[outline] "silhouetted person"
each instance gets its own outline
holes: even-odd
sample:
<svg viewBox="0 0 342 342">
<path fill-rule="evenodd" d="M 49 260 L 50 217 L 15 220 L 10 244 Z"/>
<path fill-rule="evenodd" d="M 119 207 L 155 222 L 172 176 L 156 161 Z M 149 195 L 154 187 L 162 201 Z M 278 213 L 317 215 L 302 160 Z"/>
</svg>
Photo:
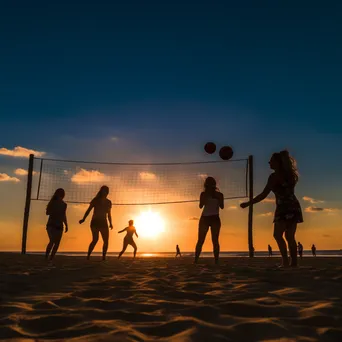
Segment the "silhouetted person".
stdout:
<svg viewBox="0 0 342 342">
<path fill-rule="evenodd" d="M 315 258 L 316 256 L 316 246 L 313 244 L 311 248 L 312 252 L 312 254 Z"/>
<path fill-rule="evenodd" d="M 213 250 L 216 264 L 218 263 L 220 249 L 219 242 L 219 235 L 221 226 L 221 222 L 219 214 L 219 208 L 224 209 L 224 197 L 222 193 L 218 191 L 216 185 L 216 181 L 213 177 L 209 177 L 205 179 L 204 187 L 204 191 L 201 193 L 200 198 L 199 208 L 203 209 L 201 217 L 199 221 L 198 236 L 198 241 L 196 245 L 195 258 L 195 263 L 197 263 L 202 250 L 202 247 L 204 243 L 209 227 L 211 228 L 211 234 L 213 246 Z"/>
<path fill-rule="evenodd" d="M 302 259 L 303 255 L 303 246 L 299 241 L 298 244 L 298 254 L 301 259 Z"/>
<path fill-rule="evenodd" d="M 65 196 L 65 192 L 63 188 L 58 188 L 55 192 L 48 204 L 46 210 L 46 215 L 50 215 L 46 227 L 49 238 L 49 242 L 46 248 L 45 258 L 48 259 L 50 254 L 50 260 L 53 259 L 59 247 L 60 242 L 63 234 L 63 229 L 65 224 L 65 234 L 68 230 L 68 226 L 67 219 L 66 215 L 67 205 L 63 200 Z"/>
<path fill-rule="evenodd" d="M 251 201 L 241 204 L 242 209 L 250 205 L 260 202 L 266 198 L 271 191 L 273 191 L 276 197 L 276 208 L 274 218 L 274 237 L 277 242 L 282 258 L 282 263 L 283 267 L 289 266 L 289 259 L 287 253 L 287 247 L 283 235 L 285 232 L 285 237 L 287 241 L 291 258 L 291 267 L 297 267 L 297 246 L 295 238 L 295 235 L 297 224 L 303 222 L 302 210 L 299 202 L 295 195 L 294 190 L 298 180 L 298 175 L 295 160 L 289 156 L 288 151 L 282 151 L 279 153 L 274 153 L 269 161 L 270 167 L 274 171 L 269 177 L 267 184 L 262 192 Z"/>
<path fill-rule="evenodd" d="M 133 239 L 133 237 L 134 233 L 137 237 L 138 239 L 138 233 L 137 235 L 136 229 L 133 225 L 133 220 L 130 220 L 129 222 L 129 226 L 118 232 L 119 233 L 126 231 L 126 236 L 124 237 L 123 244 L 123 248 L 121 252 L 119 254 L 118 258 L 120 258 L 127 248 L 128 245 L 131 245 L 134 249 L 134 258 L 136 257 L 137 247 Z"/>
<path fill-rule="evenodd" d="M 87 257 L 88 260 L 92 252 L 99 239 L 99 234 L 100 232 L 103 240 L 103 260 L 105 260 L 108 247 L 109 235 L 109 231 L 107 217 L 110 225 L 110 229 L 113 229 L 111 215 L 111 211 L 112 203 L 107 197 L 109 193 L 109 188 L 106 186 L 102 186 L 97 194 L 90 203 L 89 207 L 85 213 L 83 218 L 78 222 L 81 224 L 85 221 L 91 210 L 94 209 L 92 219 L 90 224 L 92 235 L 92 240 L 89 246 Z"/>
<path fill-rule="evenodd" d="M 268 246 L 268 253 L 270 258 L 273 254 L 272 251 L 272 248 L 269 244 Z"/>
<path fill-rule="evenodd" d="M 181 257 L 181 253 L 180 250 L 179 245 L 176 245 L 176 257 L 179 256 Z"/>
</svg>

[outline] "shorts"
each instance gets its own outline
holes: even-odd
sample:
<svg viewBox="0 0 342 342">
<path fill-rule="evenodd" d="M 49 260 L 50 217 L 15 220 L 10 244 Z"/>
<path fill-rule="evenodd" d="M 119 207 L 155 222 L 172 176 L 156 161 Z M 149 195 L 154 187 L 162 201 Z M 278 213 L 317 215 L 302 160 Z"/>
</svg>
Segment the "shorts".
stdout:
<svg viewBox="0 0 342 342">
<path fill-rule="evenodd" d="M 109 229 L 107 219 L 97 219 L 93 218 L 90 224 L 90 226 L 92 230 L 96 230 L 100 231 L 107 230 Z"/>
<path fill-rule="evenodd" d="M 63 233 L 63 228 L 60 229 L 53 226 L 47 226 L 47 232 L 50 240 L 54 242 L 59 242 L 61 240 Z"/>
</svg>

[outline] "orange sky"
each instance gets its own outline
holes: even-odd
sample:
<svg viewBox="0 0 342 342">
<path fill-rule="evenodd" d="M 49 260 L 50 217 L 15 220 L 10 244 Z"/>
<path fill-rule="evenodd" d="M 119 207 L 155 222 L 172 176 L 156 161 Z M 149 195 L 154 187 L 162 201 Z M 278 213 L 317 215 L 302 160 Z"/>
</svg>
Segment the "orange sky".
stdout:
<svg viewBox="0 0 342 342">
<path fill-rule="evenodd" d="M 197 235 L 198 218 L 201 212 L 197 203 L 184 204 L 164 205 L 147 207 L 143 206 L 120 207 L 113 207 L 112 214 L 114 228 L 110 235 L 109 251 L 120 251 L 122 244 L 123 234 L 116 233 L 126 226 L 129 219 L 138 217 L 142 211 L 151 210 L 159 213 L 165 223 L 165 230 L 153 239 L 145 237 L 142 233 L 136 241 L 140 252 L 174 251 L 176 243 L 180 245 L 183 251 L 193 251 L 196 243 Z M 297 239 L 308 249 L 314 242 L 319 249 L 340 249 L 342 234 L 340 228 L 341 216 L 339 212 L 304 212 L 305 222 L 298 226 Z M 242 251 L 247 250 L 247 210 L 239 209 L 239 201 L 227 200 L 225 210 L 221 213 L 222 225 L 220 241 L 222 251 Z M 69 204 L 68 209 L 69 232 L 63 236 L 60 251 L 86 251 L 91 238 L 91 234 L 89 226 L 90 216 L 83 225 L 78 225 L 78 220 L 82 217 L 87 206 Z M 272 213 L 275 204 L 269 201 L 255 206 L 254 225 L 254 245 L 256 250 L 265 250 L 268 243 L 277 248 L 272 236 Z M 27 247 L 27 251 L 40 251 L 44 249 L 48 240 L 45 228 L 46 218 L 44 210 L 47 202 L 32 201 Z M 20 202 L 20 208 L 6 219 L 0 219 L 0 250 L 19 250 L 21 245 L 22 209 L 24 204 Z M 212 251 L 210 234 L 209 232 L 203 250 Z M 100 251 L 102 247 L 101 239 L 94 251 Z M 11 210 L 11 202 L 9 201 L 7 209 Z M 139 225 L 137 231 L 139 235 Z"/>
<path fill-rule="evenodd" d="M 122 246 L 123 235 L 117 235 L 118 231 L 126 227 L 129 219 L 136 220 L 142 211 L 151 210 L 159 213 L 165 223 L 165 230 L 153 239 L 147 237 L 142 234 L 142 227 L 136 226 L 139 237 L 136 241 L 140 252 L 174 251 L 177 243 L 183 251 L 194 251 L 197 238 L 198 219 L 201 213 L 197 203 L 173 204 L 146 206 L 113 206 L 112 213 L 114 229 L 110 235 L 109 251 L 119 251 Z M 342 249 L 342 233 L 341 226 L 342 212 L 339 204 L 310 197 L 308 193 L 304 193 L 299 184 L 296 196 L 300 199 L 304 215 L 304 223 L 298 225 L 297 238 L 307 250 L 314 242 L 318 249 Z M 24 171 L 27 166 L 27 158 L 20 159 L 20 168 L 7 167 L 6 171 L 7 177 L 0 178 L 0 251 L 18 251 L 21 247 L 22 225 L 26 186 L 26 176 Z M 244 251 L 248 250 L 247 231 L 247 223 L 248 209 L 242 210 L 239 206 L 240 200 L 225 200 L 225 208 L 221 213 L 222 226 L 220 239 L 221 251 Z M 91 217 L 82 225 L 78 224 L 88 205 L 69 204 L 67 213 L 69 224 L 69 232 L 63 235 L 60 251 L 86 251 L 91 238 L 91 234 L 89 226 Z M 277 248 L 273 238 L 273 227 L 272 223 L 275 204 L 272 197 L 254 206 L 254 246 L 256 250 L 266 250 L 268 243 Z M 46 202 L 32 201 L 27 246 L 28 251 L 43 251 L 48 241 L 45 226 L 47 219 L 45 212 Z M 203 250 L 212 251 L 211 241 L 209 232 Z M 260 181 L 255 183 L 255 194 L 262 190 L 263 185 Z M 150 181 L 155 179 L 145 173 L 143 178 Z M 95 249 L 100 252 L 102 245 L 101 239 Z M 128 194 L 136 196 L 139 192 L 133 191 Z M 23 149 L 14 153 L 19 153 L 29 153 Z M 82 174 L 78 173 L 78 183 L 81 179 Z M 184 195 L 181 188 L 178 196 Z M 49 186 L 48 193 L 54 191 Z M 109 198 L 115 194 L 110 193 Z M 91 196 L 95 195 L 91 190 Z"/>
</svg>

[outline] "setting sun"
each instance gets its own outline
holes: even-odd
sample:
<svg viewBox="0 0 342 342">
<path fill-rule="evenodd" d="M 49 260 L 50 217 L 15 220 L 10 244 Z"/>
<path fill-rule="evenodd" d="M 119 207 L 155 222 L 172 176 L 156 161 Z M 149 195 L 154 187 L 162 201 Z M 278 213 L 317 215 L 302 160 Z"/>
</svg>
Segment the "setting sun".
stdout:
<svg viewBox="0 0 342 342">
<path fill-rule="evenodd" d="M 152 239 L 157 238 L 160 233 L 164 232 L 165 225 L 164 221 L 159 214 L 159 213 L 151 211 L 145 211 L 147 212 L 142 212 L 139 216 L 135 221 L 135 226 L 139 235 L 140 236 Z"/>
</svg>

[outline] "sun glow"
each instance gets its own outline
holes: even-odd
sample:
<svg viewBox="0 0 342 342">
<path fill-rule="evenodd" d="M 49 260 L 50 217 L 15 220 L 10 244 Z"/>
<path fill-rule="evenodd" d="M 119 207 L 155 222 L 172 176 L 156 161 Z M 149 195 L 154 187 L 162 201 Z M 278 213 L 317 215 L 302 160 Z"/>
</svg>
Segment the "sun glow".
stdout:
<svg viewBox="0 0 342 342">
<path fill-rule="evenodd" d="M 154 212 L 150 210 L 150 211 L 143 212 L 134 220 L 134 224 L 139 235 L 139 236 L 144 237 L 151 239 L 157 238 L 163 231 L 164 233 L 165 225 L 164 221 L 158 212 Z"/>
</svg>

